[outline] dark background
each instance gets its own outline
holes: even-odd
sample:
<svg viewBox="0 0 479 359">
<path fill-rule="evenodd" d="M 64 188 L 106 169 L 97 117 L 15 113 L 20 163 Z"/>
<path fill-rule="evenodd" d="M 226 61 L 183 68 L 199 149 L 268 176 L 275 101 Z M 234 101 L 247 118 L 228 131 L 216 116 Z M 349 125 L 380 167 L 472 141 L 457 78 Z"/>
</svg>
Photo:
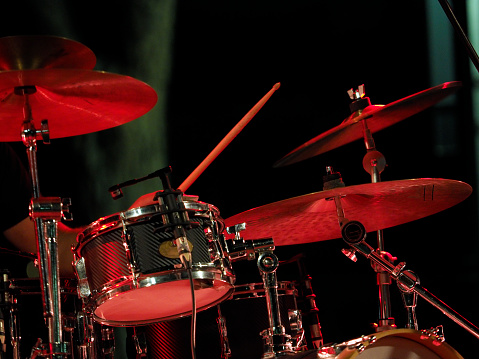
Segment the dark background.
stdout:
<svg viewBox="0 0 479 359">
<path fill-rule="evenodd" d="M 284 1 L 244 1 L 240 3 L 179 1 L 176 5 L 169 90 L 167 94 L 167 132 L 158 134 L 159 139 L 167 144 L 167 163 L 173 167 L 173 183 L 178 186 L 229 131 L 275 83 L 281 82 L 280 88 L 251 122 L 187 191 L 218 207 L 225 218 L 249 209 L 285 199 L 322 190 L 322 177 L 328 165 L 340 172 L 346 185 L 370 183 L 369 175 L 361 168 L 365 149 L 361 140 L 294 165 L 272 169 L 272 164 L 294 148 L 341 123 L 350 114 L 347 90 L 364 83 L 372 104 L 386 104 L 440 83 L 431 83 L 425 1 L 320 2 L 301 0 L 293 3 Z M 425 177 L 454 179 L 469 183 L 475 191 L 476 175 L 469 61 L 462 45 L 455 38 L 450 71 L 456 75 L 443 81 L 463 81 L 463 87 L 446 106 L 426 110 L 374 135 L 377 149 L 385 155 L 388 165 L 382 176 L 383 181 Z M 418 274 L 424 286 L 471 321 L 479 323 L 477 304 L 479 279 L 476 201 L 474 191 L 472 196 L 455 207 L 424 219 L 385 230 L 385 249 Z M 353 263 L 341 254 L 343 240 L 337 240 L 276 248 L 282 261 L 304 252 L 316 295 L 325 342 L 340 342 L 374 332 L 369 323 L 377 322 L 377 290 L 374 273 L 365 257 Z M 45 11 L 57 11 L 58 4 L 19 6 L 9 5 L 0 24 L 0 35 L 47 34 L 70 37 L 92 49 L 101 64 L 131 72 L 123 74 L 133 76 L 139 54 L 135 52 L 135 43 L 148 32 L 148 27 L 134 27 L 130 17 L 132 10 L 146 2 L 105 3 L 87 1 L 65 5 L 61 17 L 76 31 L 64 32 L 45 19 Z M 92 154 L 77 149 L 70 139 L 60 139 L 46 149 L 40 164 L 44 193 L 73 198 L 76 227 L 85 225 L 108 213 L 101 213 L 101 201 L 110 201 L 105 187 L 105 198 L 91 198 L 87 184 L 96 179 L 82 176 Z M 419 298 L 417 312 L 421 330 L 443 324 L 446 341 L 466 358 L 474 358 L 478 340 Z M 393 314 L 399 327 L 405 324 L 405 315 L 396 286 L 392 285 Z M 295 280 L 296 271 L 279 268 L 278 280 Z M 121 144 L 128 152 L 143 147 L 139 137 L 137 142 Z M 464 5 L 456 4 L 458 18 L 466 28 Z M 105 152 L 109 143 L 116 140 L 112 129 L 104 133 Z M 146 166 L 139 177 L 158 169 Z M 116 177 L 111 184 L 129 179 Z M 23 154 L 22 144 L 13 144 Z M 374 246 L 375 239 L 371 235 L 368 242 Z M 237 271 L 238 279 L 243 280 L 242 272 Z"/>
</svg>

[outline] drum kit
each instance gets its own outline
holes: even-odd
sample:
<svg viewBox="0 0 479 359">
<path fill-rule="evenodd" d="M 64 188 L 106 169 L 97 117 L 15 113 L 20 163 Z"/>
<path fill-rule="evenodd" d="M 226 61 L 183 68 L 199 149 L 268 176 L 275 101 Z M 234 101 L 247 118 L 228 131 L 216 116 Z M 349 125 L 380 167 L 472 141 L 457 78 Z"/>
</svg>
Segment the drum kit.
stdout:
<svg viewBox="0 0 479 359">
<path fill-rule="evenodd" d="M 159 178 L 164 189 L 142 197 L 127 210 L 98 219 L 79 232 L 72 257 L 76 277 L 66 285 L 59 277 L 57 222 L 70 217 L 68 199 L 41 196 L 36 159 L 37 141 L 81 135 L 115 127 L 138 118 L 153 108 L 157 99 L 155 91 L 147 84 L 129 77 L 94 70 L 95 56 L 88 48 L 72 40 L 47 36 L 19 36 L 0 39 L 1 141 L 23 141 L 26 147 L 33 187 L 30 215 L 36 226 L 39 283 L 27 279 L 3 278 L 8 333 L 2 351 L 16 359 L 30 357 L 113 358 L 117 340 L 113 328 L 124 328 L 132 333 L 132 355 L 137 358 L 239 357 L 280 358 L 461 358 L 460 354 L 446 343 L 440 329 L 419 330 L 416 318 L 416 300 L 421 297 L 479 339 L 479 329 L 421 286 L 418 275 L 406 269 L 404 263 L 395 264 L 392 255 L 386 252 L 382 233 L 384 229 L 426 217 L 451 207 L 466 199 L 473 191 L 468 184 L 454 180 L 428 178 L 381 182 L 380 175 L 386 164 L 385 158 L 376 148 L 372 134 L 432 106 L 458 90 L 460 82 L 448 82 L 384 106 L 372 105 L 362 86 L 349 92 L 351 115 L 338 126 L 314 138 L 280 159 L 275 166 L 284 166 L 316 156 L 362 138 L 366 148 L 362 166 L 371 175 L 371 183 L 346 187 L 339 173 L 327 167 L 322 191 L 269 204 L 223 219 L 218 208 L 184 192 L 247 123 L 278 88 L 278 84 L 251 110 L 186 181 L 175 190 L 169 181 L 170 168 L 162 169 L 144 177 L 113 186 L 109 189 L 114 198 L 120 197 L 122 188 L 152 178 Z M 289 261 L 299 264 L 301 283 L 278 281 L 277 269 L 285 264 L 275 254 L 275 247 L 317 242 L 343 238 L 349 247 L 343 254 L 355 261 L 358 253 L 370 260 L 378 277 L 380 316 L 376 333 L 337 344 L 324 344 L 311 281 L 299 257 Z M 25 293 L 34 293 L 41 304 L 47 336 L 25 349 L 20 325 Z M 407 328 L 398 329 L 391 314 L 389 283 L 393 280 L 398 283 L 407 313 Z M 236 268 L 242 260 L 255 261 L 262 283 L 236 283 Z M 377 232 L 377 250 L 366 243 L 366 234 Z M 185 326 L 190 328 L 190 348 L 185 352 Z M 210 341 L 196 341 L 206 332 Z"/>
</svg>

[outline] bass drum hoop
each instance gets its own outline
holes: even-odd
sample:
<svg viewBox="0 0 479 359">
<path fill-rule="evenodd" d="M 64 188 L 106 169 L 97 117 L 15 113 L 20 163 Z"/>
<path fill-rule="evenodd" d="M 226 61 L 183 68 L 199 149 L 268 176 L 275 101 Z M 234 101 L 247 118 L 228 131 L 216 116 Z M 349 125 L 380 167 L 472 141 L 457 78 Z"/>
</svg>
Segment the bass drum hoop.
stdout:
<svg viewBox="0 0 479 359">
<path fill-rule="evenodd" d="M 360 352 L 356 349 L 347 348 L 335 358 L 338 359 L 352 359 L 356 358 L 361 359 L 361 355 L 371 348 L 377 347 L 381 345 L 381 339 L 396 338 L 411 341 L 421 345 L 437 356 L 442 359 L 464 359 L 456 350 L 446 343 L 438 339 L 433 335 L 425 331 L 422 332 L 411 329 L 395 329 L 369 335 L 369 338 L 377 338 L 371 343 L 371 339 L 366 341 L 364 350 Z"/>
</svg>

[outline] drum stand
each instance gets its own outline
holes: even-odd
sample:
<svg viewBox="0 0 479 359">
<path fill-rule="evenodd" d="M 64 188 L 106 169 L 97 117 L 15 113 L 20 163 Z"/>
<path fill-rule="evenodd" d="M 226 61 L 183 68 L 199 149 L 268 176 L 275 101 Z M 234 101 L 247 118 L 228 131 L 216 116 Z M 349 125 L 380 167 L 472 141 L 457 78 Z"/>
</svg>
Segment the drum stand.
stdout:
<svg viewBox="0 0 479 359">
<path fill-rule="evenodd" d="M 413 301 L 415 301 L 415 296 L 419 296 L 438 309 L 449 318 L 479 339 L 479 328 L 466 319 L 424 288 L 420 286 L 418 276 L 413 272 L 405 269 L 406 264 L 402 262 L 395 266 L 392 264 L 365 242 L 366 234 L 365 228 L 360 222 L 354 221 L 348 221 L 341 228 L 342 237 L 353 249 L 354 253 L 359 252 L 389 274 L 392 279 L 396 280 L 402 291 L 412 295 Z M 414 311 L 409 311 L 409 315 L 414 317 L 409 319 L 415 321 L 415 314 Z M 411 305 L 411 309 L 415 307 L 415 303 L 408 301 Z"/>
<path fill-rule="evenodd" d="M 229 256 L 232 261 L 243 259 L 251 260 L 256 258 L 256 253 L 258 253 L 257 266 L 262 277 L 268 315 L 269 328 L 262 331 L 260 334 L 263 340 L 263 354 L 262 359 L 271 359 L 280 356 L 295 354 L 291 335 L 286 334 L 285 329 L 281 322 L 278 293 L 278 286 L 276 272 L 279 265 L 278 257 L 273 253 L 274 245 L 272 238 L 244 241 L 240 236 L 240 232 L 246 228 L 246 224 L 242 223 L 231 227 L 226 228 L 227 233 L 235 235 L 235 239 L 226 241 L 226 248 Z M 301 317 L 298 312 L 296 319 L 296 326 L 302 329 L 302 322 Z M 227 359 L 230 355 L 227 341 L 225 341 L 226 349 L 228 354 L 223 356 Z M 219 332 L 223 333 L 221 327 Z M 224 328 L 224 322 L 222 324 Z"/>
<path fill-rule="evenodd" d="M 281 323 L 277 288 L 278 288 L 276 272 L 279 265 L 278 257 L 271 251 L 265 251 L 258 256 L 257 265 L 263 280 L 266 301 L 268 313 L 269 324 L 269 328 L 260 333 L 263 339 L 264 348 L 263 359 L 276 358 L 277 355 L 294 354 L 291 341 L 291 336 L 286 334 L 284 326 Z"/>
<path fill-rule="evenodd" d="M 43 119 L 40 131 L 35 130 L 28 96 L 37 92 L 34 86 L 16 87 L 14 94 L 24 96 L 24 118 L 22 132 L 22 139 L 27 149 L 29 165 L 33 188 L 33 196 L 30 206 L 30 216 L 35 223 L 40 280 L 42 294 L 44 317 L 48 330 L 48 343 L 42 343 L 42 339 L 38 339 L 36 347 L 32 349 L 31 359 L 39 356 L 57 358 L 67 355 L 70 351 L 67 344 L 62 341 L 62 323 L 60 303 L 60 288 L 58 260 L 57 221 L 62 219 L 71 220 L 69 213 L 69 199 L 64 200 L 54 197 L 41 197 L 37 170 L 36 145 L 36 139 L 38 135 L 42 136 L 44 143 L 49 143 L 49 133 L 47 121 Z M 14 358 L 19 359 L 19 353 L 15 352 Z"/>
</svg>

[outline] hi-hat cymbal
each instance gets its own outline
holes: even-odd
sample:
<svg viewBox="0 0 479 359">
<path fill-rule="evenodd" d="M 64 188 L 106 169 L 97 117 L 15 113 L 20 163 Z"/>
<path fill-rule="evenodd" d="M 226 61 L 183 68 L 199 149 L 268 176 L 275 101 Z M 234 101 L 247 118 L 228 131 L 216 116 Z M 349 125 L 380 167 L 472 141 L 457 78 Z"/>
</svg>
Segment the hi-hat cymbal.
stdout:
<svg viewBox="0 0 479 359">
<path fill-rule="evenodd" d="M 341 238 L 340 230 L 334 197 L 339 196 L 344 213 L 344 217 L 351 221 L 358 221 L 363 224 L 367 232 L 371 232 L 395 226 L 429 216 L 446 209 L 466 199 L 471 194 L 472 189 L 468 184 L 459 181 L 443 179 L 410 179 L 349 186 L 314 193 L 277 202 L 260 207 L 233 216 L 225 220 L 226 227 L 246 222 L 246 228 L 240 235 L 245 239 L 273 238 L 275 245 L 281 246 L 307 243 Z"/>
<path fill-rule="evenodd" d="M 12 36 L 0 38 L 0 71 L 23 70 L 54 68 L 66 68 L 93 69 L 96 63 L 96 58 L 93 52 L 87 47 L 75 41 L 61 37 L 36 35 L 30 36 Z"/>
<path fill-rule="evenodd" d="M 135 119 L 143 115 L 153 108 L 157 100 L 157 95 L 153 88 L 145 83 L 130 77 L 116 74 L 80 69 L 40 69 L 34 70 L 0 72 L 0 141 L 21 141 L 21 133 L 24 116 L 25 96 L 27 96 L 36 128 L 40 128 L 40 121 L 47 119 L 49 124 L 50 138 L 57 138 L 73 136 L 94 132 L 118 126 Z M 29 95 L 21 95 L 18 88 L 27 87 Z"/>
<path fill-rule="evenodd" d="M 314 138 L 292 151 L 275 163 L 273 167 L 278 167 L 292 164 L 318 155 L 352 142 L 363 138 L 363 130 L 362 121 L 367 121 L 367 126 L 372 133 L 379 131 L 390 126 L 432 106 L 446 97 L 457 91 L 461 87 L 461 82 L 456 81 L 445 83 L 417 93 L 386 105 L 369 105 L 358 115 L 356 112 L 344 120 L 341 124 Z"/>
</svg>

